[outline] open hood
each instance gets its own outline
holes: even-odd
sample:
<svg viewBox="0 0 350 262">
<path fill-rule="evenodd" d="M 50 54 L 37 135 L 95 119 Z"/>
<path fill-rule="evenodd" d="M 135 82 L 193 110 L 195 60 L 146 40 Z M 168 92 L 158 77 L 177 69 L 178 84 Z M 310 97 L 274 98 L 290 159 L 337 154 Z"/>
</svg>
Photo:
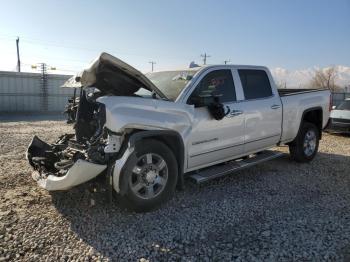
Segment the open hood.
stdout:
<svg viewBox="0 0 350 262">
<path fill-rule="evenodd" d="M 99 89 L 103 93 L 124 96 L 132 95 L 142 87 L 150 91 L 155 93 L 162 98 L 166 100 L 166 97 L 146 76 L 136 69 L 119 59 L 107 53 L 102 53 L 98 58 L 94 60 L 90 66 L 77 75 L 72 77 L 65 82 L 61 87 L 69 87 L 73 88 L 82 87 L 84 88 L 93 86 Z"/>
</svg>

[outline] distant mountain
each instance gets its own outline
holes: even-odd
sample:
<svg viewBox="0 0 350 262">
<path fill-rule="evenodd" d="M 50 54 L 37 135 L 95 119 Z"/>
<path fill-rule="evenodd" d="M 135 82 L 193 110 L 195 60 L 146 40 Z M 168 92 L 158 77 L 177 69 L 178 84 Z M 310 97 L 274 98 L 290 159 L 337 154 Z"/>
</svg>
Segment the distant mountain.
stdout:
<svg viewBox="0 0 350 262">
<path fill-rule="evenodd" d="M 313 68 L 309 68 L 300 70 L 289 70 L 282 68 L 275 68 L 270 70 L 277 84 L 280 83 L 286 83 L 287 88 L 296 88 L 300 87 L 301 88 L 305 87 L 309 83 L 313 76 L 315 71 L 320 69 L 317 66 Z M 350 85 L 350 67 L 339 65 L 336 66 L 337 75 L 336 80 L 336 84 L 342 87 Z M 320 68 L 324 71 L 330 67 Z"/>
</svg>

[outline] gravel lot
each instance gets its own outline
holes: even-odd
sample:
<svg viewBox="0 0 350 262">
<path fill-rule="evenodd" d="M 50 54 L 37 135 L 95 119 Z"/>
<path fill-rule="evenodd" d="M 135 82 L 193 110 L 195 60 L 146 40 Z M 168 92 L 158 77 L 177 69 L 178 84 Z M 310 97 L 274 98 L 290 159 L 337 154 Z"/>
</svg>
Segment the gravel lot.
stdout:
<svg viewBox="0 0 350 262">
<path fill-rule="evenodd" d="M 31 170 L 23 154 L 33 134 L 40 134 L 40 137 L 51 142 L 59 135 L 72 129 L 60 121 L 45 121 L 0 122 L 0 261 L 12 260 L 37 261 L 89 261 L 93 260 L 136 261 L 178 261 L 289 260 L 315 261 L 326 260 L 350 260 L 350 137 L 325 134 L 320 146 L 320 153 L 311 164 L 298 164 L 290 161 L 287 155 L 283 157 L 244 171 L 198 186 L 187 181 L 185 190 L 177 193 L 174 199 L 157 211 L 144 214 L 135 214 L 120 209 L 117 203 L 110 204 L 106 202 L 103 193 L 90 193 L 87 184 L 67 192 L 51 194 L 39 188 L 30 176 Z M 91 199 L 95 200 L 95 205 L 91 206 Z"/>
</svg>

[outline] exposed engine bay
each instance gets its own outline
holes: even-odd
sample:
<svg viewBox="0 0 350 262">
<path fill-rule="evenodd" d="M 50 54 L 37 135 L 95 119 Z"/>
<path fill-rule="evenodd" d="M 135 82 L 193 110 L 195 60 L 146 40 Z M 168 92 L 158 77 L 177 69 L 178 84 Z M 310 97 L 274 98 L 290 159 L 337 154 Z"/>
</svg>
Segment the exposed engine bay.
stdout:
<svg viewBox="0 0 350 262">
<path fill-rule="evenodd" d="M 64 109 L 63 114 L 65 114 L 67 118 L 67 124 L 75 123 L 76 119 L 76 113 L 78 108 L 80 97 L 80 95 L 78 98 L 76 94 L 77 90 L 78 89 L 74 88 L 74 94 L 70 99 L 69 97 L 68 102 L 66 105 Z"/>
<path fill-rule="evenodd" d="M 33 178 L 43 187 L 49 190 L 65 190 L 71 187 L 89 180 L 95 177 L 105 170 L 109 164 L 119 157 L 118 153 L 124 138 L 127 134 L 121 134 L 113 132 L 104 127 L 106 120 L 106 112 L 105 105 L 96 101 L 96 99 L 102 96 L 135 96 L 135 94 L 140 88 L 151 89 L 135 75 L 129 73 L 133 70 L 129 69 L 127 74 L 122 71 L 126 69 L 125 64 L 122 70 L 117 65 L 122 62 L 104 53 L 86 70 L 80 76 L 76 76 L 66 82 L 70 84 L 74 83 L 76 89 L 79 82 L 80 93 L 77 97 L 75 89 L 74 97 L 69 100 L 65 110 L 68 116 L 68 123 L 73 123 L 75 131 L 75 133 L 62 135 L 52 144 L 48 144 L 35 136 L 28 148 L 27 155 L 30 164 L 34 169 Z"/>
<path fill-rule="evenodd" d="M 76 115 L 76 120 L 74 124 L 75 133 L 62 135 L 52 144 L 48 144 L 35 136 L 32 141 L 28 149 L 27 156 L 29 162 L 37 172 L 35 179 L 36 181 L 47 179 L 50 175 L 58 178 L 66 176 L 71 168 L 78 162 L 82 165 L 86 165 L 87 169 L 97 169 L 101 172 L 105 170 L 110 160 L 116 157 L 116 153 L 120 150 L 121 136 L 118 136 L 104 127 L 106 119 L 105 112 L 105 108 L 104 104 L 98 103 L 93 99 L 89 100 L 87 92 L 84 90 L 80 96 L 78 108 Z M 58 187 L 52 190 L 62 190 L 67 188 Z M 84 175 L 86 179 L 91 177 Z"/>
</svg>

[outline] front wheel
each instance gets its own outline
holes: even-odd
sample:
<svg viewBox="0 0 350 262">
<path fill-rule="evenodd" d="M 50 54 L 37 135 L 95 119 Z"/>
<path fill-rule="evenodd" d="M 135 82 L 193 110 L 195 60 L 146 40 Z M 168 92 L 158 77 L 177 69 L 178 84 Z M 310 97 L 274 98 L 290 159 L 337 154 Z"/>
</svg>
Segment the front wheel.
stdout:
<svg viewBox="0 0 350 262">
<path fill-rule="evenodd" d="M 312 160 L 315 156 L 318 150 L 320 134 L 318 128 L 313 124 L 308 122 L 304 122 L 300 130 L 298 135 L 295 139 L 289 146 L 290 155 L 295 161 L 300 162 L 308 162 Z"/>
<path fill-rule="evenodd" d="M 124 206 L 129 209 L 139 212 L 149 211 L 158 207 L 172 197 L 175 191 L 178 173 L 177 161 L 172 151 L 163 143 L 157 140 L 151 139 L 147 139 L 136 144 L 135 150 L 128 160 L 122 174 L 122 182 L 126 189 L 125 194 L 120 197 Z"/>
</svg>

